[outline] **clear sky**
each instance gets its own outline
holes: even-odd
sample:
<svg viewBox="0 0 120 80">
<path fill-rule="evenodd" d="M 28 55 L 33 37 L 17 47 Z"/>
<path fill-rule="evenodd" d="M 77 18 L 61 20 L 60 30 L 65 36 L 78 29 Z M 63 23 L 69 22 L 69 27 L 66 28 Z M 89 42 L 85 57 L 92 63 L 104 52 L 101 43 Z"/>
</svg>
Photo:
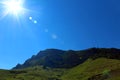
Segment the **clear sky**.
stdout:
<svg viewBox="0 0 120 80">
<path fill-rule="evenodd" d="M 0 21 L 0 68 L 9 69 L 13 67 L 18 63 L 22 63 L 33 55 L 38 53 L 41 49 L 42 50 L 50 48 L 54 48 L 66 50 L 70 49 L 79 50 L 88 48 L 93 47 L 111 47 L 120 48 L 120 0 L 25 0 L 24 5 L 24 9 L 25 7 L 26 11 L 21 13 L 17 17 L 10 14 L 9 14 L 4 17 L 1 16 Z M 4 11 L 1 7 L 3 6 L 1 4 L 0 6 L 0 14 Z"/>
</svg>

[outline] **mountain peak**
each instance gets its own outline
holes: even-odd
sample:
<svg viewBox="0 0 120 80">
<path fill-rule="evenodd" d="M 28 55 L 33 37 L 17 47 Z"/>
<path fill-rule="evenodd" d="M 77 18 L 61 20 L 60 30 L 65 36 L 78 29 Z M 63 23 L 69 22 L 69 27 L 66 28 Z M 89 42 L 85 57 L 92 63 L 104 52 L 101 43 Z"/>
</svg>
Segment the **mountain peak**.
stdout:
<svg viewBox="0 0 120 80">
<path fill-rule="evenodd" d="M 77 51 L 71 50 L 66 51 L 57 49 L 48 49 L 41 51 L 36 55 L 34 55 L 30 58 L 25 61 L 24 64 L 20 65 L 22 64 L 19 64 L 15 67 L 12 69 L 18 69 L 30 67 L 35 66 L 44 66 L 54 68 L 70 68 L 82 63 L 89 58 L 94 59 L 98 59 L 96 58 L 102 57 L 112 59 L 120 59 L 120 49 L 112 48 L 89 48 L 91 49 L 81 50 Z"/>
</svg>

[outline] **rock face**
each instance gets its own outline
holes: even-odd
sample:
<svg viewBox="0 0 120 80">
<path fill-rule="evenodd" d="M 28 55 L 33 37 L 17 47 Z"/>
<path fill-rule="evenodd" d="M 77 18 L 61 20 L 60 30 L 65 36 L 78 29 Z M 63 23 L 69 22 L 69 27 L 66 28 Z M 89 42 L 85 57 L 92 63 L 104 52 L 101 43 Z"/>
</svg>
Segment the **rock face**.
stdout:
<svg viewBox="0 0 120 80">
<path fill-rule="evenodd" d="M 21 65 L 19 64 L 15 67 L 13 69 L 27 68 L 28 67 L 35 66 L 39 66 L 40 65 L 41 66 L 55 68 L 70 68 L 77 65 L 81 63 L 81 61 L 79 57 L 76 53 L 77 52 L 70 50 L 72 51 L 66 51 L 55 49 L 46 49 L 48 50 L 41 51 L 36 55 L 33 56 L 29 59 L 24 62 L 25 63 Z"/>
<path fill-rule="evenodd" d="M 113 59 L 120 59 L 120 49 L 110 48 L 91 48 L 89 49 L 76 51 L 72 50 L 65 51 L 63 50 L 53 49 L 49 49 L 42 51 L 41 51 L 36 55 L 34 55 L 30 58 L 23 63 L 25 64 L 19 64 L 15 67 L 12 69 L 19 69 L 35 66 L 40 66 L 54 68 L 71 68 L 80 64 L 87 60 L 88 58 L 95 59 L 100 58 L 98 57 L 103 57 Z"/>
</svg>

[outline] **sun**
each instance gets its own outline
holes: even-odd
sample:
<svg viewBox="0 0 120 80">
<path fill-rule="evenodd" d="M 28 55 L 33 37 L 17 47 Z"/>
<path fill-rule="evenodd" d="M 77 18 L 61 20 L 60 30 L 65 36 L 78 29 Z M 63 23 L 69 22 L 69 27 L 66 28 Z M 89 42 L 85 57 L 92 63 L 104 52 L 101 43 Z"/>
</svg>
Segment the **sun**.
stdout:
<svg viewBox="0 0 120 80">
<path fill-rule="evenodd" d="M 2 4 L 5 10 L 5 15 L 10 14 L 15 15 L 13 16 L 17 16 L 24 12 L 23 4 L 23 0 L 6 0 L 2 2 Z"/>
<path fill-rule="evenodd" d="M 18 1 L 13 0 L 11 1 L 5 2 L 5 4 L 7 11 L 13 14 L 17 14 L 21 12 L 22 11 L 22 7 L 20 2 Z"/>
</svg>

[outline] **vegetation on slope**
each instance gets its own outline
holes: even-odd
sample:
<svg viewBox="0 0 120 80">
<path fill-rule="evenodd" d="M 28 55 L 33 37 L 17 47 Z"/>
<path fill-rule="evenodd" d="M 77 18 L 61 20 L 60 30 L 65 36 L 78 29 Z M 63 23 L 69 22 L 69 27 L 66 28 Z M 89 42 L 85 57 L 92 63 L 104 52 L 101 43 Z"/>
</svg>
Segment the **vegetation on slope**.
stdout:
<svg viewBox="0 0 120 80">
<path fill-rule="evenodd" d="M 0 80 L 120 80 L 120 50 L 118 49 L 112 48 L 108 49 L 104 48 L 93 48 L 89 49 L 80 51 L 72 51 L 74 50 L 65 51 L 54 49 L 48 49 L 44 51 L 40 51 L 37 55 L 32 56 L 30 59 L 26 60 L 24 64 L 20 64 L 15 67 L 11 70 L 0 70 Z"/>
<path fill-rule="evenodd" d="M 49 68 L 43 69 L 43 67 L 37 66 L 36 67 L 32 67 L 24 69 L 14 70 L 0 70 L 0 80 L 62 80 L 60 79 L 61 75 L 63 75 L 66 70 L 64 69 L 51 69 Z"/>
<path fill-rule="evenodd" d="M 97 58 L 99 59 L 94 59 L 96 60 L 89 59 L 82 64 L 79 65 L 70 69 L 56 68 L 51 68 L 47 67 L 45 68 L 42 66 L 37 66 L 23 69 L 11 70 L 0 70 L 0 80 L 120 80 L 120 60 L 111 59 L 103 58 Z"/>
<path fill-rule="evenodd" d="M 62 76 L 62 80 L 120 80 L 120 60 L 111 59 L 103 58 L 99 58 L 95 60 L 89 59 L 85 62 L 84 63 L 73 68 L 66 73 L 67 74 Z"/>
</svg>

